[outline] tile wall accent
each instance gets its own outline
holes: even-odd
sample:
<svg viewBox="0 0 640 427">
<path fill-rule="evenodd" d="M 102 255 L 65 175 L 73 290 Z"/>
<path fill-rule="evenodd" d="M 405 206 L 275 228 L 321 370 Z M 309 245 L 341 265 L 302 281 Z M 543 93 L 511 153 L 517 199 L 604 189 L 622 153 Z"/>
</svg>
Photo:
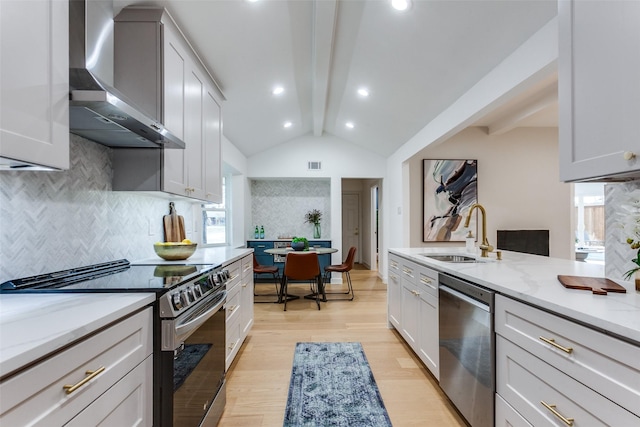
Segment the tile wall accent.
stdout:
<svg viewBox="0 0 640 427">
<path fill-rule="evenodd" d="M 281 236 L 301 236 L 309 239 L 313 238 L 313 225 L 304 222 L 306 213 L 316 208 L 322 212 L 321 227 L 321 239 L 330 239 L 331 234 L 330 225 L 330 179 L 321 180 L 251 180 L 251 186 L 252 216 L 251 229 L 246 231 L 249 239 L 253 237 L 255 225 L 264 226 L 265 232 L 265 239 L 275 239 Z"/>
<path fill-rule="evenodd" d="M 621 219 L 619 208 L 626 198 L 629 192 L 635 190 L 640 189 L 640 180 L 627 183 L 613 184 L 605 184 L 605 271 L 606 277 L 615 280 L 623 280 L 624 273 L 634 266 L 630 261 L 638 252 L 633 250 L 626 243 L 626 237 L 620 228 L 617 224 Z"/>
<path fill-rule="evenodd" d="M 71 168 L 67 171 L 45 172 L 0 172 L 0 283 L 7 280 L 123 258 L 134 260 L 156 256 L 152 246 L 154 242 L 164 240 L 162 216 L 168 213 L 168 199 L 135 193 L 111 191 L 111 149 L 74 135 L 70 135 Z M 192 202 L 173 200 L 180 215 L 184 216 L 186 225 L 192 223 Z"/>
</svg>

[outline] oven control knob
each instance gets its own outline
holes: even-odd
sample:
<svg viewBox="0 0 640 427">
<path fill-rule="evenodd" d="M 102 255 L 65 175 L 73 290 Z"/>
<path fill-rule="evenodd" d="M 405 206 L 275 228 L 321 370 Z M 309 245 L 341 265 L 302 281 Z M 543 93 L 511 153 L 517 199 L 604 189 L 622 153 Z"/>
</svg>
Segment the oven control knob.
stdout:
<svg viewBox="0 0 640 427">
<path fill-rule="evenodd" d="M 188 307 L 191 301 L 189 300 L 185 291 L 181 291 L 183 292 L 180 292 L 180 300 L 182 304 L 183 307 Z"/>
<path fill-rule="evenodd" d="M 171 297 L 172 304 L 174 308 L 174 309 L 179 310 L 183 308 L 183 305 L 179 293 L 173 293 Z"/>
<path fill-rule="evenodd" d="M 188 287 L 185 292 L 189 305 L 195 301 L 195 295 L 192 288 L 190 287 Z"/>
<path fill-rule="evenodd" d="M 194 286 L 194 294 L 196 298 L 198 298 L 202 297 L 202 292 L 200 284 L 198 284 Z"/>
</svg>

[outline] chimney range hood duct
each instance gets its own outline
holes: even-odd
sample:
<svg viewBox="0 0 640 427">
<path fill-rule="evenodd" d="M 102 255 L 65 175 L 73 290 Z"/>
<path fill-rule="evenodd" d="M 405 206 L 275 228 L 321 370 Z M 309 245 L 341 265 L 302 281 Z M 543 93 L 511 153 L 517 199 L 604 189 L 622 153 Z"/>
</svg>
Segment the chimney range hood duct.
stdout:
<svg viewBox="0 0 640 427">
<path fill-rule="evenodd" d="M 127 147 L 148 148 L 184 148 L 185 144 L 181 139 L 171 133 L 159 122 L 143 112 L 112 86 L 114 69 L 113 34 L 114 29 L 112 0 L 69 0 L 69 30 L 70 132 L 110 147 L 119 148 Z"/>
</svg>

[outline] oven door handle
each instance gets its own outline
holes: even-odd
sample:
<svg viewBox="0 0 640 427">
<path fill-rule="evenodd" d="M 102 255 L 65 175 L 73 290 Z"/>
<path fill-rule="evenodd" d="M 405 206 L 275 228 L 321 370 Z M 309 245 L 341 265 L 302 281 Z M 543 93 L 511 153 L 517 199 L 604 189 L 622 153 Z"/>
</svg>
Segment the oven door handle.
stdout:
<svg viewBox="0 0 640 427">
<path fill-rule="evenodd" d="M 222 308 L 226 301 L 226 289 L 223 293 L 223 297 L 219 299 L 217 303 L 193 319 L 188 319 L 185 323 L 176 324 L 175 329 L 175 334 L 179 341 L 181 341 L 190 335 L 194 331 L 207 321 L 213 315 Z"/>
</svg>

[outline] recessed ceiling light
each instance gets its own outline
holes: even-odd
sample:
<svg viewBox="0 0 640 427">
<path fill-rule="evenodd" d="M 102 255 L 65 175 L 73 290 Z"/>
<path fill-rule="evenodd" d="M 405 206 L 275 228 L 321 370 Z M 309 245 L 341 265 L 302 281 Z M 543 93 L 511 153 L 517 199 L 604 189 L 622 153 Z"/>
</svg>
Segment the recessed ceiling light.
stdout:
<svg viewBox="0 0 640 427">
<path fill-rule="evenodd" d="M 369 96 L 369 92 L 368 89 L 364 88 L 359 88 L 357 92 L 360 96 L 364 97 L 368 97 Z"/>
<path fill-rule="evenodd" d="M 279 95 L 283 93 L 284 92 L 284 88 L 281 86 L 277 86 L 273 88 L 272 93 L 274 95 Z"/>
<path fill-rule="evenodd" d="M 354 128 L 354 123 L 352 122 L 346 122 L 345 125 L 347 128 L 352 129 Z"/>
<path fill-rule="evenodd" d="M 292 122 L 288 121 L 284 123 L 283 126 L 285 128 L 290 128 L 292 126 Z"/>
<path fill-rule="evenodd" d="M 391 0 L 391 4 L 393 8 L 400 11 L 404 11 L 408 9 L 410 5 L 410 0 Z"/>
</svg>

